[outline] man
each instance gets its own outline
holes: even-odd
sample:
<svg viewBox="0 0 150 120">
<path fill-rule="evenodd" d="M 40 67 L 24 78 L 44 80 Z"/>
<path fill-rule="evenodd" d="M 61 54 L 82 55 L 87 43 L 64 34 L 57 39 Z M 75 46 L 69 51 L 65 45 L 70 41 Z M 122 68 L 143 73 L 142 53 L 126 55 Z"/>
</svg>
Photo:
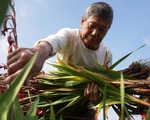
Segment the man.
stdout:
<svg viewBox="0 0 150 120">
<path fill-rule="evenodd" d="M 68 64 L 72 62 L 77 65 L 82 66 L 86 66 L 95 67 L 93 62 L 97 62 L 102 65 L 103 65 L 106 53 L 107 53 L 107 67 L 111 66 L 112 62 L 112 56 L 111 52 L 102 42 L 103 39 L 107 33 L 107 32 L 111 26 L 113 19 L 113 11 L 111 7 L 106 3 L 102 2 L 97 2 L 92 4 L 86 9 L 86 10 L 81 20 L 80 27 L 80 29 L 76 29 L 64 28 L 60 30 L 55 34 L 54 35 L 50 35 L 46 38 L 39 41 L 36 44 L 33 48 L 20 48 L 16 50 L 8 55 L 8 69 L 9 77 L 7 77 L 4 81 L 7 85 L 8 86 L 15 77 L 21 72 L 24 67 L 25 64 L 31 59 L 34 54 L 34 53 L 38 51 L 38 56 L 32 69 L 28 77 L 28 79 L 29 79 L 38 74 L 42 68 L 45 61 L 47 59 L 57 53 L 58 53 L 62 56 L 62 60 Z M 89 83 L 85 89 L 84 92 L 84 96 L 90 100 L 93 104 L 97 104 L 100 100 L 97 85 L 93 83 Z M 90 116 L 86 118 L 94 119 L 92 114 L 91 116 Z"/>
</svg>

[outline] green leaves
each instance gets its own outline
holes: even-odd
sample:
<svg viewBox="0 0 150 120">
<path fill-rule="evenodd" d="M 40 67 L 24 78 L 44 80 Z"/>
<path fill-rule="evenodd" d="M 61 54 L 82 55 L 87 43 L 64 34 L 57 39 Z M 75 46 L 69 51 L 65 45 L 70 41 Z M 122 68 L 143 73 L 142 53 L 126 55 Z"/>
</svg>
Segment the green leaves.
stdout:
<svg viewBox="0 0 150 120">
<path fill-rule="evenodd" d="M 27 77 L 29 72 L 30 72 L 31 69 L 37 56 L 37 52 L 33 57 L 27 64 L 24 68 L 22 72 L 16 77 L 10 86 L 10 88 L 3 94 L 2 95 L 0 98 L 0 120 L 7 120 L 7 115 L 9 111 L 11 106 L 15 99 L 14 109 L 17 111 L 21 108 L 18 107 L 18 103 L 15 101 L 17 100 L 15 100 L 19 90 L 23 84 Z M 22 114 L 19 115 L 22 116 Z M 17 114 L 16 116 L 18 116 Z"/>
<path fill-rule="evenodd" d="M 88 83 L 95 82 L 98 86 L 99 92 L 103 93 L 103 101 L 99 103 L 100 104 L 95 107 L 107 109 L 104 112 L 104 120 L 107 115 L 107 110 L 109 106 L 113 106 L 114 109 L 119 116 L 124 120 L 124 112 L 129 118 L 128 105 L 126 108 L 126 103 L 137 106 L 141 105 L 146 106 L 150 106 L 149 103 L 134 96 L 130 91 L 126 92 L 125 80 L 126 80 L 132 77 L 124 75 L 119 72 L 110 69 L 109 72 L 102 66 L 98 65 L 98 70 L 91 68 L 85 68 L 78 66 L 70 66 L 66 64 L 58 58 L 59 62 L 56 62 L 52 64 L 57 70 L 50 73 L 51 74 L 45 75 L 37 76 L 37 82 L 34 87 L 37 85 L 37 90 L 39 90 L 38 94 L 32 95 L 22 100 L 27 101 L 36 98 L 36 100 L 30 103 L 24 102 L 24 106 L 29 106 L 30 108 L 25 117 L 16 97 L 19 90 L 33 65 L 37 55 L 35 55 L 32 59 L 26 66 L 20 75 L 16 77 L 16 78 L 12 83 L 9 88 L 0 98 L 0 119 L 4 120 L 8 120 L 7 115 L 11 105 L 12 105 L 14 115 L 14 119 L 27 120 L 38 120 L 36 113 L 38 107 L 46 108 L 50 109 L 50 115 L 48 119 L 55 120 L 56 115 L 60 115 L 60 119 L 63 119 L 63 116 L 72 114 L 75 109 L 81 109 L 83 105 L 88 101 L 84 99 L 83 92 Z M 120 110 L 114 107 L 116 105 L 120 105 Z M 47 119 L 45 115 L 39 120 Z M 149 109 L 147 115 L 147 120 L 148 120 L 149 116 Z M 134 84 L 136 81 L 134 78 Z M 132 79 L 129 80 L 132 81 Z"/>
<path fill-rule="evenodd" d="M 38 120 L 38 116 L 36 114 L 39 101 L 39 97 L 37 97 L 33 104 L 31 106 L 25 117 L 25 120 Z"/>
<path fill-rule="evenodd" d="M 141 46 L 135 50 L 131 52 L 124 56 L 111 66 L 110 69 L 113 69 L 114 68 L 120 63 L 124 60 L 130 55 L 134 52 L 144 47 L 145 46 L 147 45 L 143 45 Z"/>
<path fill-rule="evenodd" d="M 147 102 L 133 95 L 130 91 L 126 92 L 125 80 L 132 81 L 133 81 L 135 85 L 136 80 L 135 79 L 126 75 L 122 74 L 118 71 L 115 71 L 110 69 L 109 72 L 103 66 L 99 65 L 97 65 L 99 69 L 97 70 L 92 68 L 88 68 L 88 67 L 84 68 L 79 66 L 70 66 L 66 64 L 59 58 L 58 59 L 59 62 L 52 63 L 51 65 L 58 69 L 56 71 L 52 71 L 50 74 L 37 77 L 39 81 L 40 79 L 40 85 L 42 86 L 47 85 L 46 89 L 42 87 L 42 88 L 45 92 L 41 94 L 41 97 L 43 97 L 43 104 L 41 100 L 40 105 L 44 107 L 44 105 L 49 106 L 50 104 L 46 102 L 44 104 L 44 101 L 48 101 L 48 99 L 52 99 L 52 104 L 54 107 L 54 111 L 58 106 L 56 105 L 60 105 L 62 107 L 57 110 L 56 114 L 61 114 L 65 115 L 67 113 L 64 111 L 74 111 L 72 110 L 76 108 L 76 105 L 81 106 L 82 106 L 81 103 L 84 104 L 84 99 L 83 92 L 88 83 L 93 82 L 95 82 L 98 86 L 99 91 L 102 93 L 104 98 L 102 103 L 101 101 L 96 107 L 99 107 L 99 109 L 104 108 L 108 106 L 118 105 L 120 106 L 119 110 L 115 110 L 119 116 L 123 119 L 126 117 L 130 117 L 128 111 L 132 105 L 139 106 L 139 105 L 150 106 L 150 104 Z M 128 106 L 126 108 L 126 104 L 127 102 Z M 40 87 L 37 88 L 40 90 Z M 103 112 L 106 114 L 108 113 Z M 130 80 L 128 79 L 131 78 Z M 72 109 L 69 108 L 71 107 Z"/>
<path fill-rule="evenodd" d="M 9 1 L 11 0 L 0 0 L 0 27 L 1 29 L 1 25 L 5 17 L 8 7 Z"/>
<path fill-rule="evenodd" d="M 124 87 L 124 83 L 123 74 L 121 74 L 121 83 L 120 88 L 121 102 L 121 120 L 124 120 L 124 100 L 125 94 Z"/>
<path fill-rule="evenodd" d="M 56 119 L 53 107 L 51 103 L 51 100 L 50 103 L 50 120 L 56 120 Z"/>
<path fill-rule="evenodd" d="M 146 115 L 146 120 L 150 120 L 150 106 Z"/>
<path fill-rule="evenodd" d="M 17 97 L 16 97 L 14 102 L 13 105 L 14 117 L 15 115 L 16 120 L 20 120 L 18 119 L 22 120 L 25 120 L 22 108 L 21 108 L 19 103 Z"/>
</svg>

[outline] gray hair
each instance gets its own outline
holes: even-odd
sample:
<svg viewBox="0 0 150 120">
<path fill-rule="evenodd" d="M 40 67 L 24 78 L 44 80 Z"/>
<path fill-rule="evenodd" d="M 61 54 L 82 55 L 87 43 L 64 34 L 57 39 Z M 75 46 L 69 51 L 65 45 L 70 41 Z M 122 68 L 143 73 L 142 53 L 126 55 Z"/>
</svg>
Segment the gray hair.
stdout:
<svg viewBox="0 0 150 120">
<path fill-rule="evenodd" d="M 108 20 L 109 24 L 110 22 L 110 26 L 111 26 L 113 19 L 113 10 L 110 5 L 104 2 L 96 2 L 92 4 L 86 9 L 84 16 L 85 20 L 89 18 L 90 16 L 94 16 L 103 18 L 107 20 Z"/>
</svg>

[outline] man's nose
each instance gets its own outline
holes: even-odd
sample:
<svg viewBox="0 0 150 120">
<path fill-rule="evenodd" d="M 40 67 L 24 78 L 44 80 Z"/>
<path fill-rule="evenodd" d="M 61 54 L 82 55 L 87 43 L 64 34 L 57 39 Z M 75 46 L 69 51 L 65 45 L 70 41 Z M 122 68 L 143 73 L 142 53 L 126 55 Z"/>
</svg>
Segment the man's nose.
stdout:
<svg viewBox="0 0 150 120">
<path fill-rule="evenodd" d="M 92 35 L 94 35 L 94 36 L 98 34 L 99 31 L 95 28 L 94 30 L 93 28 Z"/>
</svg>

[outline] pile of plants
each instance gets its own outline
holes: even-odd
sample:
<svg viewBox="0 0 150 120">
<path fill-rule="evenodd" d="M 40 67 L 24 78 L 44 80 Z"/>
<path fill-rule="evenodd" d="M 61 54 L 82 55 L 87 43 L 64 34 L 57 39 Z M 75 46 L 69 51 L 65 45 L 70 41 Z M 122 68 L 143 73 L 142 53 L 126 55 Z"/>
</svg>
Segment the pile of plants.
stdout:
<svg viewBox="0 0 150 120">
<path fill-rule="evenodd" d="M 58 69 L 47 74 L 41 74 L 34 79 L 29 81 L 29 86 L 22 87 L 22 94 L 20 94 L 20 103 L 25 112 L 28 108 L 30 106 L 27 101 L 34 101 L 38 94 L 40 96 L 39 107 L 39 116 L 44 116 L 42 115 L 49 114 L 49 107 L 52 103 L 55 113 L 58 117 L 62 115 L 67 117 L 73 115 L 75 109 L 84 109 L 84 105 L 87 101 L 84 99 L 83 92 L 88 83 L 94 82 L 94 83 L 98 84 L 99 92 L 103 93 L 103 99 L 95 108 L 101 109 L 106 107 L 106 109 L 111 106 L 120 117 L 122 111 L 126 117 L 128 116 L 146 114 L 150 105 L 150 98 L 149 94 L 150 90 L 150 80 L 149 76 L 150 70 L 150 61 L 142 61 L 134 62 L 129 66 L 130 67 L 120 71 L 116 71 L 111 69 L 106 68 L 96 63 L 97 69 L 86 67 L 77 66 L 72 64 L 72 66 L 66 64 L 58 57 L 59 62 L 52 63 L 51 65 Z M 105 113 L 106 117 L 108 117 L 106 111 Z M 29 96 L 28 90 L 31 92 Z"/>
<path fill-rule="evenodd" d="M 5 85 L 2 81 L 8 76 L 7 72 L 3 74 L 0 74 L 0 120 L 45 120 L 66 119 L 70 119 L 83 120 L 82 116 L 76 116 L 73 110 L 79 111 L 85 109 L 85 105 L 89 101 L 84 98 L 83 92 L 86 87 L 88 83 L 92 83 L 93 82 L 97 84 L 99 92 L 103 94 L 101 102 L 94 106 L 98 114 L 103 107 L 104 120 L 108 117 L 107 113 L 109 107 L 112 107 L 119 117 L 123 120 L 126 118 L 130 119 L 134 115 L 146 115 L 146 120 L 150 119 L 150 80 L 150 60 L 140 60 L 131 64 L 128 68 L 118 71 L 113 69 L 135 51 L 133 51 L 120 59 L 109 68 L 108 67 L 104 59 L 104 65 L 102 66 L 97 63 L 93 63 L 97 68 L 93 68 L 73 65 L 73 63 L 69 65 L 65 63 L 58 57 L 58 61 L 50 64 L 57 69 L 46 74 L 42 72 L 37 76 L 31 80 L 29 82 L 28 86 L 24 86 L 23 84 L 35 61 L 37 54 L 37 52 L 34 56 L 25 67 L 21 74 L 17 76 L 10 86 L 8 90 L 5 89 Z M 9 54 L 14 49 L 18 48 L 15 16 L 15 12 L 14 5 L 10 4 L 12 10 L 12 14 L 8 14 L 4 20 L 2 34 L 5 35 L 7 31 L 8 33 L 7 39 L 9 44 L 8 50 Z M 0 68 L 7 70 L 7 66 L 1 63 Z M 12 20 L 12 24 L 8 27 L 6 26 L 8 20 Z M 142 46 L 136 50 L 145 47 Z"/>
<path fill-rule="evenodd" d="M 51 117 L 49 112 L 53 112 L 53 116 L 63 118 L 67 118 L 72 114 L 75 109 L 83 109 L 82 107 L 87 101 L 84 99 L 83 94 L 84 89 L 89 82 L 94 82 L 98 84 L 99 92 L 103 93 L 103 99 L 95 108 L 101 109 L 104 108 L 104 110 L 108 109 L 111 105 L 120 118 L 122 115 L 129 118 L 129 116 L 141 114 L 145 114 L 149 115 L 148 111 L 150 104 L 150 98 L 149 94 L 150 86 L 150 80 L 149 76 L 150 70 L 149 61 L 143 61 L 145 62 L 140 61 L 132 63 L 129 68 L 119 71 L 115 71 L 111 69 L 106 68 L 98 64 L 96 64 L 99 69 L 95 69 L 87 67 L 86 68 L 79 66 L 74 65 L 72 66 L 66 64 L 58 58 L 59 62 L 51 64 L 58 69 L 48 74 L 40 74 L 32 80 L 31 79 L 28 86 L 22 86 L 24 81 L 26 77 L 22 77 L 29 73 L 19 75 L 7 91 L 3 93 L 0 99 L 1 106 L 6 105 L 9 100 L 8 97 L 4 97 L 9 91 L 9 98 L 12 99 L 11 102 L 17 104 L 22 111 L 23 115 L 28 115 L 29 110 L 32 105 L 36 103 L 36 110 L 34 110 L 35 116 L 39 119 L 48 119 Z M 4 109 L 1 109 L 1 113 L 3 114 Z M 10 107 L 6 107 L 8 112 Z M 15 103 L 14 100 L 15 96 L 19 96 L 15 99 Z M 103 114 L 107 115 L 106 110 Z M 29 71 L 30 68 L 24 68 Z M 13 97 L 13 92 L 14 90 L 15 94 Z M 53 109 L 49 108 L 53 105 Z M 2 89 L 5 88 L 1 86 Z M 38 102 L 36 101 L 38 97 Z"/>
</svg>

